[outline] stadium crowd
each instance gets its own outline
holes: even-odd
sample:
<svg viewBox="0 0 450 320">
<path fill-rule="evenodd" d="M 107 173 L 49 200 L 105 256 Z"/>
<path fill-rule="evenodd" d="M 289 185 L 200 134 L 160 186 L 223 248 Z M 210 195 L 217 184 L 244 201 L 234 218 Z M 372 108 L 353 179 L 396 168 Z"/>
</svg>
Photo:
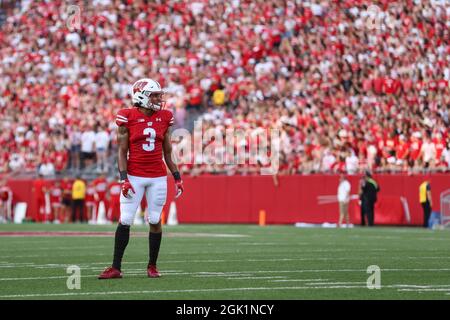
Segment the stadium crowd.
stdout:
<svg viewBox="0 0 450 320">
<path fill-rule="evenodd" d="M 45 177 L 69 168 L 81 169 L 94 164 L 100 173 L 112 168 L 107 156 L 116 154 L 114 117 L 117 110 L 130 103 L 130 85 L 139 78 L 148 77 L 156 79 L 167 89 L 167 107 L 174 112 L 176 128 L 194 129 L 193 119 L 202 120 L 203 130 L 241 129 L 247 132 L 259 128 L 281 130 L 280 174 L 345 171 L 355 173 L 366 170 L 412 172 L 416 170 L 448 171 L 450 167 L 449 111 L 450 53 L 450 4 L 444 0 L 371 1 L 359 0 L 328 1 L 234 0 L 225 2 L 212 0 L 174 1 L 92 0 L 69 7 L 62 1 L 23 1 L 0 28 L 0 173 L 38 171 Z M 180 163 L 183 174 L 225 173 L 230 174 L 250 174 L 257 171 L 259 165 L 192 164 L 192 157 Z"/>
</svg>

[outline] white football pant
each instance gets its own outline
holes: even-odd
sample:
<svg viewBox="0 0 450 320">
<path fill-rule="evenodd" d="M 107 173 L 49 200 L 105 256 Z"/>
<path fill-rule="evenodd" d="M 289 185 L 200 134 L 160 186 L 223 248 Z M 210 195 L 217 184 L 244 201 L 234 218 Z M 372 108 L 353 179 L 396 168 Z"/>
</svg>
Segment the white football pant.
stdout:
<svg viewBox="0 0 450 320">
<path fill-rule="evenodd" d="M 157 224 L 160 220 L 163 207 L 165 205 L 167 193 L 167 176 L 152 178 L 139 177 L 130 175 L 127 176 L 135 192 L 131 198 L 125 198 L 121 192 L 120 197 L 120 223 L 123 225 L 132 225 L 137 210 L 145 193 L 147 202 L 148 218 L 148 222 L 151 224 Z"/>
</svg>

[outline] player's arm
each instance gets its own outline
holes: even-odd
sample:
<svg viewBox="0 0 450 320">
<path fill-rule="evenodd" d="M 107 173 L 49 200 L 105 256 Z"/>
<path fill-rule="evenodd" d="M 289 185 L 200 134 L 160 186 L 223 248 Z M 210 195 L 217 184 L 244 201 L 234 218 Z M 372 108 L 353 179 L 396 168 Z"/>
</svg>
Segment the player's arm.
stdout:
<svg viewBox="0 0 450 320">
<path fill-rule="evenodd" d="M 173 159 L 172 158 L 172 147 L 170 139 L 170 134 L 168 129 L 164 137 L 163 145 L 163 149 L 164 159 L 168 167 L 172 174 L 173 174 L 179 171 L 177 165 Z"/>
<path fill-rule="evenodd" d="M 181 179 L 181 176 L 179 172 L 177 164 L 175 162 L 172 157 L 172 147 L 170 139 L 170 130 L 167 130 L 164 136 L 163 147 L 163 151 L 164 159 L 175 180 L 176 188 L 176 198 L 177 198 L 182 194 L 184 190 L 183 183 Z"/>
<path fill-rule="evenodd" d="M 120 175 L 120 180 L 124 180 L 128 177 L 126 176 L 127 170 L 127 157 L 129 146 L 129 133 L 128 129 L 124 126 L 119 126 L 118 129 L 117 139 L 118 145 L 118 164 Z"/>
<path fill-rule="evenodd" d="M 127 158 L 129 146 L 129 131 L 127 127 L 123 126 L 119 126 L 118 129 L 117 139 L 118 145 L 118 164 L 120 177 L 120 181 L 122 184 L 121 189 L 122 187 L 122 193 L 125 197 L 130 198 L 132 197 L 132 191 L 134 194 L 134 190 L 128 179 L 127 172 Z"/>
</svg>

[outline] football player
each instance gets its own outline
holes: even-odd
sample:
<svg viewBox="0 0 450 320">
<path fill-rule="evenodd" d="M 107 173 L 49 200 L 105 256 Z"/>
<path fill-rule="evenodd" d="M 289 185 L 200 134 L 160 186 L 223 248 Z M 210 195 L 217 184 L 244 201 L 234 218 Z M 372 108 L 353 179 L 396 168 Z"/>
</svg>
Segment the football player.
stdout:
<svg viewBox="0 0 450 320">
<path fill-rule="evenodd" d="M 112 266 L 107 268 L 99 275 L 99 279 L 122 278 L 121 266 L 122 258 L 129 239 L 130 227 L 142 198 L 145 194 L 148 205 L 148 221 L 150 225 L 149 240 L 149 260 L 147 268 L 147 277 L 156 278 L 161 276 L 156 266 L 162 236 L 161 217 L 162 210 L 166 201 L 167 189 L 167 165 L 175 180 L 176 198 L 180 196 L 184 190 L 182 180 L 176 164 L 172 158 L 172 150 L 169 127 L 175 122 L 172 113 L 164 108 L 164 93 L 159 83 L 151 79 L 139 79 L 132 87 L 132 98 L 133 108 L 120 109 L 115 120 L 118 127 L 118 162 L 121 186 L 120 205 L 120 218 L 115 236 L 114 256 Z"/>
<path fill-rule="evenodd" d="M 6 183 L 6 179 L 2 179 L 4 180 L 0 180 L 0 223 L 4 222 L 6 223 L 10 221 L 12 221 L 12 200 L 13 194 L 11 189 Z"/>
</svg>

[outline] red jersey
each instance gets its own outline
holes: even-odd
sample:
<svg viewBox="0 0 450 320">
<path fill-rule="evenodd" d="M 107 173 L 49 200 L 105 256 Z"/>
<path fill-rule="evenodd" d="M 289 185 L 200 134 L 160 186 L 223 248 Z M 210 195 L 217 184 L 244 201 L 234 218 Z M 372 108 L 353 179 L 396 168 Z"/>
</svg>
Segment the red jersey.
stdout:
<svg viewBox="0 0 450 320">
<path fill-rule="evenodd" d="M 4 186 L 0 187 L 0 201 L 7 201 L 11 199 L 12 197 L 12 190 L 7 186 Z"/>
<path fill-rule="evenodd" d="M 110 203 L 119 203 L 120 201 L 121 188 L 121 184 L 117 182 L 113 182 L 108 186 L 110 198 Z"/>
<path fill-rule="evenodd" d="M 66 181 L 62 180 L 64 181 L 61 181 L 61 188 L 63 192 L 63 195 L 62 195 L 64 199 L 71 199 L 72 195 L 72 189 L 73 181 L 68 180 Z"/>
<path fill-rule="evenodd" d="M 52 185 L 49 191 L 50 197 L 50 202 L 53 203 L 60 203 L 62 199 L 62 189 L 60 186 Z"/>
<path fill-rule="evenodd" d="M 416 140 L 417 141 L 411 141 L 410 146 L 410 155 L 413 160 L 417 160 L 419 158 L 421 147 L 421 142 Z"/>
<path fill-rule="evenodd" d="M 96 191 L 95 186 L 91 183 L 87 185 L 85 198 L 85 202 L 88 203 L 93 203 L 97 200 L 95 199 Z"/>
<path fill-rule="evenodd" d="M 410 148 L 409 144 L 406 142 L 401 142 L 395 147 L 396 153 L 396 158 L 399 159 L 406 159 L 407 156 Z"/>
<path fill-rule="evenodd" d="M 95 191 L 97 194 L 100 201 L 104 201 L 105 200 L 108 184 L 105 178 L 102 178 L 101 177 L 94 179 L 92 182 L 92 186 L 94 187 Z"/>
<path fill-rule="evenodd" d="M 64 170 L 67 164 L 68 158 L 68 152 L 64 150 L 65 151 L 57 151 L 52 154 L 53 158 L 53 161 L 55 168 L 56 171 L 60 171 Z"/>
<path fill-rule="evenodd" d="M 33 181 L 33 191 L 35 194 L 38 200 L 44 201 L 44 193 L 47 188 L 47 183 L 44 179 L 40 179 L 40 178 Z"/>
<path fill-rule="evenodd" d="M 200 87 L 198 86 L 194 86 L 190 88 L 188 93 L 189 93 L 190 98 L 189 99 L 189 103 L 192 105 L 200 105 L 202 101 L 202 91 Z"/>
<path fill-rule="evenodd" d="M 163 144 L 164 136 L 169 127 L 175 122 L 172 113 L 168 110 L 162 110 L 155 112 L 150 116 L 145 115 L 137 108 L 122 109 L 117 113 L 116 123 L 119 126 L 125 126 L 129 131 L 129 149 L 127 167 L 128 173 L 133 176 L 148 177 L 159 177 L 167 175 L 167 170 L 163 158 Z"/>
<path fill-rule="evenodd" d="M 400 82 L 397 80 L 390 78 L 385 78 L 383 82 L 383 88 L 385 93 L 388 94 L 396 94 L 397 92 L 400 88 Z"/>
<path fill-rule="evenodd" d="M 434 138 L 433 141 L 435 145 L 436 151 L 436 156 L 437 162 L 440 162 L 441 157 L 443 152 L 445 148 L 445 141 L 442 140 L 438 138 Z"/>
</svg>

